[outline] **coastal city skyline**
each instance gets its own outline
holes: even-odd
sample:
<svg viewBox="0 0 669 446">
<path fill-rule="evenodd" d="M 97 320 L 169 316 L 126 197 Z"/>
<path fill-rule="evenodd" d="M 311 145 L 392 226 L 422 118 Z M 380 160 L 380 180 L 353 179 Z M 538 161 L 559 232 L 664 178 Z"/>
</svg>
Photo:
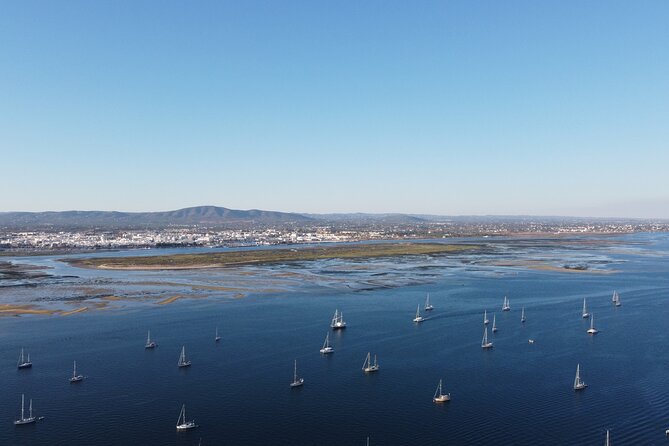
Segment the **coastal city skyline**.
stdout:
<svg viewBox="0 0 669 446">
<path fill-rule="evenodd" d="M 63 3 L 6 1 L 0 21 L 2 103 L 0 107 L 3 178 L 12 190 L 0 198 L 0 212 L 82 210 L 159 211 L 206 204 L 305 213 L 390 212 L 447 215 L 552 215 L 604 217 L 669 218 L 669 179 L 663 169 L 669 162 L 667 117 L 669 54 L 666 1 L 589 3 L 577 2 L 382 2 L 203 2 L 188 6 L 175 2 Z"/>
</svg>

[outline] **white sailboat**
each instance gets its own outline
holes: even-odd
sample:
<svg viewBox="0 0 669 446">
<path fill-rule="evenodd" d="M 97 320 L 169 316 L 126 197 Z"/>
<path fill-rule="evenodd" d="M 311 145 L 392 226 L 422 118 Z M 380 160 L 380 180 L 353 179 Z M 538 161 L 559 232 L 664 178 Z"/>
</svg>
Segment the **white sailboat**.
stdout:
<svg viewBox="0 0 669 446">
<path fill-rule="evenodd" d="M 502 311 L 510 311 L 510 305 L 509 300 L 505 295 L 502 309 Z"/>
<path fill-rule="evenodd" d="M 331 323 L 331 328 L 334 329 L 342 329 L 346 328 L 346 323 L 343 319 L 343 312 L 338 312 L 338 310 L 336 309 L 333 317 Z"/>
<path fill-rule="evenodd" d="M 145 348 L 148 349 L 152 349 L 156 347 L 157 345 L 157 343 L 151 339 L 150 332 L 150 330 L 148 330 L 146 343 L 145 344 Z"/>
<path fill-rule="evenodd" d="M 606 439 L 605 446 L 610 446 L 610 433 L 608 429 L 607 428 L 606 435 Z"/>
<path fill-rule="evenodd" d="M 440 403 L 450 401 L 450 393 L 446 394 L 442 394 L 442 381 L 440 378 L 437 388 L 433 397 L 433 402 L 438 403 Z"/>
<path fill-rule="evenodd" d="M 425 311 L 429 311 L 433 310 L 433 307 L 430 302 L 429 297 L 430 297 L 428 292 L 427 294 L 426 301 L 424 308 Z"/>
<path fill-rule="evenodd" d="M 590 313 L 588 313 L 586 304 L 586 300 L 584 297 L 583 301 L 582 318 L 586 319 L 590 317 Z"/>
<path fill-rule="evenodd" d="M 489 349 L 493 347 L 493 342 L 489 341 L 488 338 L 488 332 L 487 327 L 485 327 L 482 341 L 481 346 L 484 349 Z"/>
<path fill-rule="evenodd" d="M 375 354 L 374 358 L 374 362 L 372 364 L 371 359 L 371 354 L 369 351 L 363 364 L 362 370 L 366 373 L 375 372 L 379 370 L 378 361 L 377 362 L 377 357 Z"/>
<path fill-rule="evenodd" d="M 25 418 L 24 403 L 24 394 L 22 394 L 21 411 L 21 417 L 14 421 L 14 425 L 21 425 L 34 423 L 37 419 L 33 414 L 32 403 L 32 399 L 30 399 L 29 410 L 29 416 Z"/>
<path fill-rule="evenodd" d="M 76 365 L 76 361 L 74 361 L 73 374 L 71 378 L 68 380 L 72 383 L 79 382 L 84 380 L 84 376 L 82 375 L 78 375 L 77 372 Z"/>
<path fill-rule="evenodd" d="M 418 304 L 415 319 L 414 317 L 413 322 L 418 323 L 423 322 L 424 320 L 424 319 L 420 314 L 420 304 L 419 306 Z"/>
<path fill-rule="evenodd" d="M 484 310 L 484 316 L 483 321 L 484 325 L 488 325 L 489 324 L 489 320 L 487 316 L 487 310 Z"/>
<path fill-rule="evenodd" d="M 593 335 L 598 333 L 598 331 L 594 326 L 594 314 L 595 313 L 591 314 L 591 322 L 590 327 L 587 331 L 587 333 Z"/>
<path fill-rule="evenodd" d="M 580 375 L 580 364 L 577 364 L 577 368 L 574 383 L 572 388 L 576 391 L 585 389 L 588 386 L 585 382 L 581 380 Z"/>
<path fill-rule="evenodd" d="M 294 376 L 293 380 L 290 385 L 290 387 L 298 387 L 303 385 L 304 383 L 304 379 L 300 377 L 299 379 L 297 375 L 297 370 L 296 359 L 294 362 Z"/>
<path fill-rule="evenodd" d="M 194 420 L 186 421 L 186 415 L 185 404 L 183 404 L 180 413 L 176 426 L 176 431 L 180 431 L 192 429 L 198 427 Z"/>
<path fill-rule="evenodd" d="M 18 369 L 30 368 L 32 367 L 32 363 L 30 359 L 30 355 L 24 356 L 24 349 L 22 348 L 18 359 L 17 366 Z"/>
<path fill-rule="evenodd" d="M 497 332 L 498 329 L 496 325 L 496 316 L 497 315 L 493 314 L 493 320 L 492 331 L 493 333 Z"/>
<path fill-rule="evenodd" d="M 621 303 L 619 293 L 618 295 L 617 291 L 614 291 L 612 299 L 612 301 L 616 307 L 622 306 L 621 305 Z"/>
<path fill-rule="evenodd" d="M 218 332 L 218 327 L 216 327 L 215 334 L 215 342 L 219 342 L 221 339 L 221 337 Z"/>
<path fill-rule="evenodd" d="M 178 363 L 178 367 L 187 367 L 191 365 L 191 361 L 186 358 L 185 350 L 185 346 L 182 346 L 182 348 Z"/>
<path fill-rule="evenodd" d="M 329 339 L 329 333 L 326 333 L 326 337 L 323 346 L 320 350 L 321 355 L 322 354 L 329 354 L 334 352 L 334 348 L 330 346 Z"/>
<path fill-rule="evenodd" d="M 521 323 L 527 322 L 526 321 L 525 313 L 524 311 L 524 307 L 522 307 L 521 312 Z"/>
</svg>

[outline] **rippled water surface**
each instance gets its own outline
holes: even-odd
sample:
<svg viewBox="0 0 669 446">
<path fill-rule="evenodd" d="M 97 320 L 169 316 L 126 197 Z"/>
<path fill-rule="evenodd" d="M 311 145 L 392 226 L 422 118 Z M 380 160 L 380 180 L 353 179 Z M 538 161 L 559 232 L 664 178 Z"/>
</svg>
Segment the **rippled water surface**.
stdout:
<svg viewBox="0 0 669 446">
<path fill-rule="evenodd" d="M 643 234 L 615 238 L 615 244 L 561 248 L 553 245 L 499 246 L 493 254 L 446 260 L 424 258 L 346 262 L 332 261 L 221 272 L 152 273 L 83 271 L 77 280 L 108 280 L 111 289 L 116 281 L 159 280 L 184 282 L 230 280 L 242 271 L 258 277 L 288 273 L 272 292 L 248 293 L 243 299 L 224 293 L 199 299 L 181 299 L 169 305 L 126 305 L 69 316 L 0 317 L 0 445 L 197 445 L 201 437 L 203 445 L 364 445 L 368 435 L 371 445 L 493 444 L 498 445 L 604 445 L 605 431 L 610 428 L 613 445 L 666 444 L 665 429 L 669 427 L 669 235 Z M 334 309 L 342 309 L 349 328 L 330 335 L 336 353 L 324 358 L 319 354 Z M 22 393 L 33 400 L 36 415 L 46 417 L 35 425 L 14 427 Z M 552 264 L 586 264 L 605 273 L 527 269 L 522 264 L 530 259 Z M 481 350 L 483 310 L 496 314 L 499 331 L 491 337 L 495 346 L 490 352 Z M 175 425 L 182 403 L 200 428 L 177 434 Z M 423 304 L 428 291 L 435 309 L 422 325 L 412 323 L 417 303 Z M 368 351 L 379 356 L 380 372 L 366 377 L 360 369 Z M 600 331 L 595 337 L 585 334 L 590 323 L 579 315 L 584 296 Z M 453 401 L 437 406 L 430 401 L 440 378 Z M 34 365 L 30 370 L 16 370 L 16 360 L 21 346 L 30 352 Z M 15 288 L 20 296 L 46 295 L 52 285 Z M 589 388 L 577 394 L 571 388 L 577 363 Z M 73 359 L 87 379 L 79 384 L 68 383 Z M 186 370 L 176 368 L 182 344 L 194 365 Z M 295 358 L 306 385 L 290 389 Z M 154 351 L 142 348 L 149 328 L 159 345 Z M 612 290 L 620 292 L 622 307 L 611 306 Z M 510 297 L 512 311 L 500 312 L 503 296 Z M 53 259 L 39 258 L 34 263 L 56 265 Z M 72 269 L 58 266 L 56 274 L 72 274 Z M 520 323 L 520 310 L 524 305 L 528 322 Z M 223 338 L 218 344 L 213 341 L 216 326 Z M 4 300 L 15 291 L 4 289 Z"/>
</svg>

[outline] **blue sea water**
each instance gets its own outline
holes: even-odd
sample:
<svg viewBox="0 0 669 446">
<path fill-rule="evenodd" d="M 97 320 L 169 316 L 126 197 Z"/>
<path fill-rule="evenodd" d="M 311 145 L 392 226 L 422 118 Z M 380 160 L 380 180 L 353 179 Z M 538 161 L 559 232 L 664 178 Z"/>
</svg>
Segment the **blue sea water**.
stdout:
<svg viewBox="0 0 669 446">
<path fill-rule="evenodd" d="M 669 427 L 669 240 L 668 234 L 640 234 L 617 238 L 615 249 L 579 247 L 586 259 L 606 257 L 611 274 L 544 271 L 516 267 L 452 268 L 423 283 L 348 291 L 307 282 L 288 292 L 253 294 L 241 299 L 217 298 L 182 300 L 163 306 L 132 306 L 62 317 L 0 318 L 0 445 L 198 445 L 261 445 L 363 445 L 369 435 L 371 445 L 602 445 L 608 428 L 614 445 L 666 444 L 665 429 Z M 329 335 L 336 352 L 324 358 L 319 352 L 335 309 L 342 310 L 349 327 Z M 11 423 L 19 414 L 21 394 L 33 399 L 35 414 L 46 418 L 33 425 L 16 427 Z M 496 346 L 488 352 L 481 348 L 483 310 L 496 314 L 499 331 L 490 337 Z M 427 292 L 435 309 L 423 324 L 412 323 L 417 303 L 423 304 Z M 176 432 L 175 425 L 183 403 L 190 417 L 201 427 L 189 432 Z M 379 356 L 380 372 L 366 376 L 360 369 L 368 351 Z M 590 324 L 580 316 L 584 296 L 600 333 L 593 337 L 585 333 Z M 438 406 L 431 399 L 440 378 L 453 400 Z M 15 362 L 22 346 L 32 355 L 33 369 L 17 371 Z M 535 247 L 524 256 L 553 259 L 562 255 L 551 247 Z M 306 385 L 297 389 L 290 388 L 295 358 Z M 577 393 L 571 389 L 577 364 L 588 389 Z M 74 359 L 86 380 L 77 384 L 68 383 Z M 179 370 L 177 361 L 182 344 L 194 365 Z M 148 328 L 159 345 L 154 351 L 143 349 Z M 616 309 L 610 302 L 614 288 L 621 294 L 622 306 Z M 510 298 L 512 312 L 500 312 L 504 295 Z M 520 310 L 524 305 L 528 322 L 520 323 Z M 214 328 L 218 327 L 223 340 L 214 343 Z"/>
</svg>

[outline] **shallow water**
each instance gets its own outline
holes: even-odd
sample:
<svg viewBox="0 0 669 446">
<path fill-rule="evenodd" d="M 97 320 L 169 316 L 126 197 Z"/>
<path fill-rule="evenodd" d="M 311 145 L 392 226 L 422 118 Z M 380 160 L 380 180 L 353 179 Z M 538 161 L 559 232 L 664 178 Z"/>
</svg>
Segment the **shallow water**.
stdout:
<svg viewBox="0 0 669 446">
<path fill-rule="evenodd" d="M 495 444 L 500 445 L 566 444 L 575 445 L 604 444 L 605 431 L 610 428 L 613 444 L 666 444 L 665 430 L 669 425 L 669 348 L 665 332 L 669 315 L 669 235 L 643 234 L 615 238 L 615 246 L 502 246 L 492 255 L 446 259 L 415 258 L 398 261 L 346 262 L 333 261 L 243 269 L 259 276 L 296 271 L 303 275 L 283 283 L 284 290 L 231 300 L 226 293 L 204 299 L 180 300 L 170 305 L 133 305 L 64 317 L 0 318 L 0 371 L 4 384 L 0 389 L 0 445 L 121 445 L 125 444 L 196 445 L 201 437 L 203 445 L 364 445 L 368 435 L 371 445 Z M 597 265 L 616 274 L 541 271 L 490 265 L 490 259 L 540 259 Z M 85 270 L 77 280 L 117 280 L 215 281 L 209 272 L 123 273 Z M 324 358 L 318 354 L 335 308 L 342 309 L 349 328 L 330 335 L 336 353 Z M 19 413 L 21 393 L 34 400 L 35 413 L 46 417 L 35 425 L 15 427 L 11 423 Z M 490 337 L 496 345 L 491 352 L 480 349 L 483 309 L 496 313 L 499 332 Z M 201 427 L 193 431 L 177 433 L 174 428 L 182 404 Z M 422 325 L 412 324 L 417 302 L 422 304 L 428 291 L 435 309 Z M 584 296 L 601 332 L 595 336 L 585 334 L 590 322 L 579 317 Z M 378 355 L 381 371 L 366 377 L 360 369 L 368 351 Z M 440 377 L 453 400 L 440 406 L 432 403 L 431 399 Z M 31 370 L 16 370 L 16 357 L 23 346 L 35 363 Z M 577 362 L 589 387 L 578 394 L 571 389 Z M 306 384 L 300 389 L 290 389 L 294 358 Z M 87 379 L 79 384 L 68 383 L 73 359 Z M 194 365 L 185 371 L 176 364 L 182 344 Z M 154 350 L 143 349 L 147 328 L 160 346 Z M 20 291 L 26 297 L 47 291 L 52 284 Z M 620 293 L 623 305 L 616 309 L 609 301 L 614 288 Z M 500 312 L 503 295 L 510 297 L 512 312 Z M 526 307 L 527 323 L 520 324 L 520 307 Z M 217 325 L 223 339 L 215 344 L 213 337 Z M 67 275 L 69 267 L 59 266 L 54 273 Z M 54 265 L 53 258 L 34 261 Z M 228 278 L 234 272 L 218 272 Z"/>
</svg>

